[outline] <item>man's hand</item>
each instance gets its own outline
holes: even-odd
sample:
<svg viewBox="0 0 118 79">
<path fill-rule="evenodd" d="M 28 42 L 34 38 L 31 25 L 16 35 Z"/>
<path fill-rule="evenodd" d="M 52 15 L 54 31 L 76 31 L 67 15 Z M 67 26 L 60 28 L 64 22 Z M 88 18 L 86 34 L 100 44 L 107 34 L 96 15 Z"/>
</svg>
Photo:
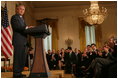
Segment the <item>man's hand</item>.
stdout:
<svg viewBox="0 0 118 79">
<path fill-rule="evenodd" d="M 33 26 L 26 26 L 26 29 L 35 27 Z"/>
<path fill-rule="evenodd" d="M 33 28 L 35 26 L 28 26 L 28 28 Z"/>
</svg>

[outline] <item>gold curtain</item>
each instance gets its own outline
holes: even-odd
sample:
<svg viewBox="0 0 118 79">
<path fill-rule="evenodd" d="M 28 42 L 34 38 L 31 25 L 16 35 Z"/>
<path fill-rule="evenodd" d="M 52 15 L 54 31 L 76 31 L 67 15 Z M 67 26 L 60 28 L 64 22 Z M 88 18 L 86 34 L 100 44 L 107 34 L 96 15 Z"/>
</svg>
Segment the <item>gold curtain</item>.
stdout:
<svg viewBox="0 0 118 79">
<path fill-rule="evenodd" d="M 84 51 L 84 50 L 86 46 L 86 41 L 85 38 L 86 40 L 85 35 L 85 28 L 86 22 L 82 19 L 84 18 L 79 18 L 79 34 L 80 46 L 80 50 L 83 51 Z"/>
<path fill-rule="evenodd" d="M 96 45 L 98 48 L 102 46 L 102 34 L 101 25 L 97 25 L 95 28 L 95 35 L 96 41 Z"/>
</svg>

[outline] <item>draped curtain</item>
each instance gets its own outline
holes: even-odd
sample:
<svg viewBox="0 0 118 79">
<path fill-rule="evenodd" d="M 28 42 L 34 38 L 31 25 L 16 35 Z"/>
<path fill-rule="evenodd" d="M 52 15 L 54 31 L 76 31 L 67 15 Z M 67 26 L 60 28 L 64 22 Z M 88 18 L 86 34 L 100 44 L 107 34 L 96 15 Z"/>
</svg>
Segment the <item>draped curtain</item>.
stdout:
<svg viewBox="0 0 118 79">
<path fill-rule="evenodd" d="M 102 46 L 102 34 L 101 25 L 97 25 L 95 28 L 95 33 L 96 41 L 96 45 L 98 48 Z"/>
<path fill-rule="evenodd" d="M 85 34 L 85 30 L 86 22 L 82 19 L 84 18 L 80 18 L 78 19 L 79 21 L 79 34 L 80 46 L 80 50 L 83 51 L 84 51 L 84 50 L 86 46 L 86 41 Z"/>
</svg>

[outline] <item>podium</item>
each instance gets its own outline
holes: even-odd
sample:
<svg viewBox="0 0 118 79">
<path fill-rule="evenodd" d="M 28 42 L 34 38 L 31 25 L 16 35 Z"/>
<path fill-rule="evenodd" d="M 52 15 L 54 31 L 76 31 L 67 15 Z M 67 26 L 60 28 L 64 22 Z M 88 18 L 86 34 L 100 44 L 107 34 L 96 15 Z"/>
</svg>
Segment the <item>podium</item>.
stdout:
<svg viewBox="0 0 118 79">
<path fill-rule="evenodd" d="M 35 39 L 35 50 L 34 54 L 33 63 L 31 67 L 29 78 L 47 78 L 48 76 L 49 69 L 48 66 L 46 58 L 46 53 L 44 53 L 43 46 L 43 38 L 48 37 L 46 36 L 50 35 L 48 28 L 46 24 L 42 24 L 42 25 L 34 27 L 35 28 L 30 28 L 26 30 L 25 29 L 25 33 L 26 33 L 34 37 Z"/>
</svg>

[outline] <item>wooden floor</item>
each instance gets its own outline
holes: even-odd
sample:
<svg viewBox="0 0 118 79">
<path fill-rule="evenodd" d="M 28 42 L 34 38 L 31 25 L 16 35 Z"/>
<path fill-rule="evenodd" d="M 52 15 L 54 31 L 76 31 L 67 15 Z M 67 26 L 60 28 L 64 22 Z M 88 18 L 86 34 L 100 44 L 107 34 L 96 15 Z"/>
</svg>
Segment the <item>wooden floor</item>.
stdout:
<svg viewBox="0 0 118 79">
<path fill-rule="evenodd" d="M 54 70 L 50 71 L 49 79 L 50 78 L 74 78 L 73 74 L 66 74 L 65 75 L 64 70 Z M 13 72 L 1 72 L 1 78 L 12 78 L 12 76 Z M 28 78 L 30 71 L 24 71 L 23 74 L 25 74 Z"/>
</svg>

